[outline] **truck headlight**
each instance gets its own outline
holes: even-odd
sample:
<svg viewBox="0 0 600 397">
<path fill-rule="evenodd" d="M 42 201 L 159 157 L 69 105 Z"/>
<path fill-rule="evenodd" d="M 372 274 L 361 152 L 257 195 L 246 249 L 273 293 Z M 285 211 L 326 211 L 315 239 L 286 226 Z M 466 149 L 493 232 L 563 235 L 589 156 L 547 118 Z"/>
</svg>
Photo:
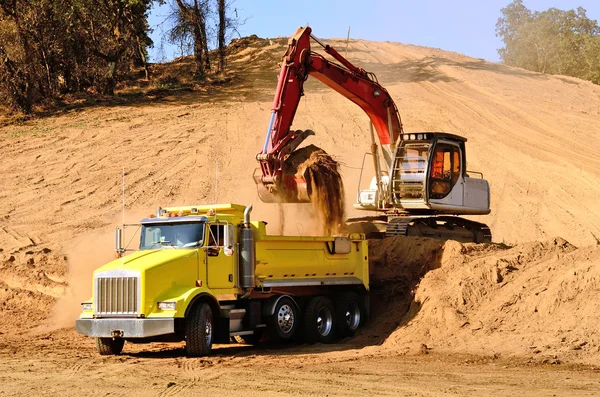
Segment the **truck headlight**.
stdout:
<svg viewBox="0 0 600 397">
<path fill-rule="evenodd" d="M 158 302 L 158 308 L 161 310 L 176 310 L 176 302 Z"/>
<path fill-rule="evenodd" d="M 82 310 L 83 311 L 89 311 L 93 310 L 93 303 L 89 302 L 84 302 L 81 304 Z"/>
</svg>

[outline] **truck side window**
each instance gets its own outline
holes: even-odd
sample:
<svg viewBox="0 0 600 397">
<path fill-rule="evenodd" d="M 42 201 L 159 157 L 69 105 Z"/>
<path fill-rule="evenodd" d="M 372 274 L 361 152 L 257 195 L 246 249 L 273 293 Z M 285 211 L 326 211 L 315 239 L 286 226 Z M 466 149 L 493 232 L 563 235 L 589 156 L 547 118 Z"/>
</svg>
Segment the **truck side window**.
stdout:
<svg viewBox="0 0 600 397">
<path fill-rule="evenodd" d="M 219 224 L 212 224 L 209 229 L 208 252 L 208 256 L 218 256 L 220 251 L 220 247 L 223 247 L 224 241 L 225 225 Z"/>
<path fill-rule="evenodd" d="M 210 225 L 209 231 L 208 242 L 208 246 L 217 249 L 209 250 L 209 256 L 213 252 L 217 252 L 213 256 L 219 255 L 219 247 L 223 247 L 225 243 L 225 225 L 220 225 L 216 224 L 214 225 Z"/>
</svg>

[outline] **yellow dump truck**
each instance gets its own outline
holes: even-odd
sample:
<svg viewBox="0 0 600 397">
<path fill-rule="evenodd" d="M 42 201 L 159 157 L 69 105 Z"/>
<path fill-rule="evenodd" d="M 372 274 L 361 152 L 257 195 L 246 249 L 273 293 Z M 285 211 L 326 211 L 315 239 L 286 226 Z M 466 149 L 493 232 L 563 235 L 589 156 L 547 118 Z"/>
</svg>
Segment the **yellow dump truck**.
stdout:
<svg viewBox="0 0 600 397">
<path fill-rule="evenodd" d="M 93 277 L 93 298 L 82 303 L 82 313 L 76 321 L 77 332 L 96 338 L 97 351 L 103 355 L 120 354 L 125 342 L 144 343 L 156 341 L 185 341 L 187 354 L 192 357 L 210 354 L 213 343 L 227 343 L 233 338 L 256 344 L 266 331 L 274 339 L 330 343 L 340 337 L 352 335 L 368 316 L 369 279 L 367 242 L 361 234 L 352 234 L 346 237 L 315 237 L 271 236 L 266 233 L 266 222 L 250 220 L 251 205 L 221 204 L 163 208 L 159 208 L 157 214 L 141 220 L 139 250 L 124 256 L 122 229 L 116 229 L 116 248 L 119 258 L 95 270 Z"/>
</svg>

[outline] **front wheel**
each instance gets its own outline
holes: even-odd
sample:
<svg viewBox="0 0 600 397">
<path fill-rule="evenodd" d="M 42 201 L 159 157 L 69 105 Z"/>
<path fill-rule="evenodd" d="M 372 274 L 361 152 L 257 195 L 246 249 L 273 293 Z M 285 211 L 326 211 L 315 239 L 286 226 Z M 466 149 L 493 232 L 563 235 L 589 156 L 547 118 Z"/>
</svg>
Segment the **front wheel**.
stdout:
<svg viewBox="0 0 600 397">
<path fill-rule="evenodd" d="M 334 307 L 330 299 L 324 296 L 318 296 L 312 298 L 308 303 L 305 309 L 304 316 L 304 327 L 306 342 L 313 343 L 319 342 L 324 343 L 329 343 L 333 342 L 335 335 Z"/>
<path fill-rule="evenodd" d="M 125 340 L 121 338 L 102 338 L 98 337 L 96 340 L 96 344 L 97 350 L 100 355 L 117 355 L 121 353 L 125 342 Z"/>
<path fill-rule="evenodd" d="M 198 357 L 208 355 L 212 349 L 213 339 L 213 318 L 212 311 L 209 305 L 205 303 L 199 303 L 194 306 L 186 321 L 186 328 L 185 332 L 186 338 L 186 347 L 187 355 L 191 357 Z"/>
</svg>

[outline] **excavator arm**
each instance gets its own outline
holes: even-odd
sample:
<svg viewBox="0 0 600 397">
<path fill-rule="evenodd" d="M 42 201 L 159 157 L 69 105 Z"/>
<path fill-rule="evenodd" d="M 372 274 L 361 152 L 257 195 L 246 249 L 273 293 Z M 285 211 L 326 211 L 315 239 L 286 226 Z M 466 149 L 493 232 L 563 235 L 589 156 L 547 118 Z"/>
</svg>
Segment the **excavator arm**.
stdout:
<svg viewBox="0 0 600 397">
<path fill-rule="evenodd" d="M 311 27 L 300 27 L 289 41 L 287 51 L 283 57 L 268 130 L 263 149 L 256 157 L 260 164 L 261 172 L 255 174 L 255 180 L 259 187 L 259 195 L 263 201 L 269 202 L 284 201 L 301 202 L 308 201 L 308 193 L 297 194 L 298 190 L 306 190 L 306 183 L 301 175 L 285 175 L 283 163 L 288 155 L 293 152 L 313 131 L 292 131 L 291 127 L 303 90 L 304 83 L 309 76 L 313 76 L 359 106 L 368 116 L 377 133 L 378 138 L 383 150 L 386 163 L 390 163 L 393 147 L 403 130 L 401 120 L 396 106 L 386 89 L 378 83 L 375 75 L 353 65 L 332 47 L 322 43 L 311 34 Z M 311 38 L 324 48 L 325 52 L 333 57 L 339 64 L 328 60 L 321 55 L 311 51 L 310 42 Z M 285 193 L 290 191 L 296 192 L 290 196 Z"/>
</svg>

